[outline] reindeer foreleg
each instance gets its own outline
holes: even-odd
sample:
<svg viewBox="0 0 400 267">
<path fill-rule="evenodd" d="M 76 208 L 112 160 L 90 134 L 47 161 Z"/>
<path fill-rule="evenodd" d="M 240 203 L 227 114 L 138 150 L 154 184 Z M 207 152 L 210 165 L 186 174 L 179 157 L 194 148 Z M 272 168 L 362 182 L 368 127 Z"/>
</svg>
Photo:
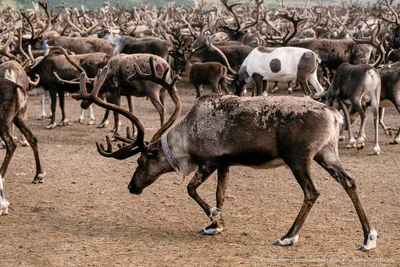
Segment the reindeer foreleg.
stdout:
<svg viewBox="0 0 400 267">
<path fill-rule="evenodd" d="M 217 169 L 215 167 L 208 165 L 200 165 L 194 176 L 190 182 L 187 187 L 188 193 L 200 206 L 208 216 L 212 222 L 211 224 L 203 228 L 200 232 L 200 234 L 207 235 L 214 235 L 222 231 L 222 228 L 218 228 L 218 221 L 217 219 L 219 215 L 218 205 L 217 203 L 217 207 L 212 207 L 207 203 L 197 194 L 196 190 L 203 182 L 207 180 L 212 173 Z M 224 190 L 220 188 L 219 192 L 223 194 Z M 221 198 L 219 202 L 221 206 L 222 205 Z M 218 189 L 216 194 L 218 195 Z"/>
</svg>

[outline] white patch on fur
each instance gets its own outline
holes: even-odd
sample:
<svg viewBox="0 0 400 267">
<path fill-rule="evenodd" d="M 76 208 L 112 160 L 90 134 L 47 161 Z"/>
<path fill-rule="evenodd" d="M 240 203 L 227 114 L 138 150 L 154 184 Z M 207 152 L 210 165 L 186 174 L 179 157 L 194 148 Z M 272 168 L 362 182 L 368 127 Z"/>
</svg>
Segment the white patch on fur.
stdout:
<svg viewBox="0 0 400 267">
<path fill-rule="evenodd" d="M 16 81 L 16 77 L 15 73 L 12 69 L 10 70 L 6 69 L 8 70 L 5 71 L 4 78 L 9 80 L 15 83 Z"/>
<path fill-rule="evenodd" d="M 42 86 L 38 86 L 40 87 L 37 87 L 31 90 L 29 90 L 28 95 L 30 96 L 34 96 L 43 95 L 47 92 L 46 91 Z"/>
<path fill-rule="evenodd" d="M 360 250 L 365 251 L 371 250 L 372 249 L 376 247 L 377 237 L 378 239 L 378 234 L 376 230 L 372 228 L 368 236 L 367 243 L 368 244 L 365 244 L 361 245 Z"/>
<path fill-rule="evenodd" d="M 114 54 L 118 54 L 120 53 L 122 48 L 121 49 L 122 36 L 121 36 L 117 34 L 111 33 L 113 34 L 106 34 L 104 38 L 105 39 L 109 42 L 115 45 Z"/>
<path fill-rule="evenodd" d="M 279 47 L 268 53 L 261 52 L 257 49 L 253 49 L 246 59 L 243 63 L 247 70 L 250 77 L 253 73 L 257 73 L 263 76 L 265 80 L 272 80 L 280 82 L 289 82 L 297 79 L 297 75 L 298 67 L 299 62 L 305 52 L 313 52 L 307 49 L 295 47 Z M 278 59 L 281 63 L 281 69 L 277 72 L 273 72 L 270 67 L 270 62 L 274 59 Z"/>
<path fill-rule="evenodd" d="M 8 211 L 9 203 L 5 197 L 3 195 L 3 180 L 1 174 L 0 176 L 0 215 L 7 214 L 8 214 Z"/>
<path fill-rule="evenodd" d="M 206 235 L 215 235 L 223 231 L 223 228 L 214 228 L 206 229 L 206 227 L 201 230 L 201 234 Z"/>
<path fill-rule="evenodd" d="M 295 237 L 289 238 L 281 239 L 275 242 L 275 245 L 283 246 L 287 246 L 291 245 L 296 244 L 299 238 L 299 235 L 298 234 L 294 236 Z"/>
</svg>

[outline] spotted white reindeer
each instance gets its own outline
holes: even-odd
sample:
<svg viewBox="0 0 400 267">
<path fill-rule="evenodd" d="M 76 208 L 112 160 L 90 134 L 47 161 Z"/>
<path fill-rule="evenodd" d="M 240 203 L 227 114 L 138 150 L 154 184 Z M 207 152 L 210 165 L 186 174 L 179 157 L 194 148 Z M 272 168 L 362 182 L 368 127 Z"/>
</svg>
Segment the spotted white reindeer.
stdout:
<svg viewBox="0 0 400 267">
<path fill-rule="evenodd" d="M 234 83 L 236 87 L 235 95 L 241 95 L 243 91 L 244 85 L 249 83 L 254 79 L 257 89 L 257 95 L 267 95 L 268 81 L 286 82 L 297 81 L 303 90 L 305 95 L 312 95 L 316 92 L 323 92 L 324 90 L 318 81 L 317 76 L 317 70 L 320 60 L 317 54 L 310 50 L 302 48 L 292 47 L 281 47 L 277 48 L 261 47 L 257 47 L 246 57 L 240 69 L 235 75 Z M 308 82 L 310 82 L 315 91 L 311 91 Z"/>
</svg>

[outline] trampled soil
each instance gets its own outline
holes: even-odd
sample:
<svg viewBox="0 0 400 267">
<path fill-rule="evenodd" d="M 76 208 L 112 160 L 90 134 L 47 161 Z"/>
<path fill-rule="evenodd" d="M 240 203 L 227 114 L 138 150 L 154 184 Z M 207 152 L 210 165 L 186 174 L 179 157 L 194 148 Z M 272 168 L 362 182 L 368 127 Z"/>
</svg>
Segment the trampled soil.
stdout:
<svg viewBox="0 0 400 267">
<path fill-rule="evenodd" d="M 102 157 L 96 150 L 95 142 L 104 142 L 105 135 L 110 134 L 112 123 L 105 129 L 97 129 L 95 125 L 75 124 L 50 130 L 44 129 L 47 122 L 35 120 L 40 111 L 39 96 L 30 97 L 28 105 L 29 124 L 39 140 L 40 157 L 47 175 L 44 184 L 31 184 L 35 171 L 32 150 L 28 147 L 17 147 L 4 182 L 6 198 L 13 204 L 9 215 L 0 217 L 0 266 L 239 266 L 400 266 L 400 145 L 389 145 L 389 140 L 380 128 L 381 156 L 369 156 L 373 143 L 373 132 L 372 113 L 368 113 L 367 142 L 365 150 L 345 149 L 345 142 L 340 142 L 340 156 L 343 164 L 358 183 L 360 195 L 372 223 L 380 235 L 377 248 L 369 253 L 356 250 L 363 240 L 362 229 L 352 203 L 342 188 L 315 162 L 312 166 L 312 175 L 321 192 L 320 196 L 307 219 L 297 244 L 290 247 L 276 247 L 271 244 L 287 232 L 294 220 L 302 204 L 303 193 L 289 169 L 285 167 L 267 170 L 258 170 L 245 167 L 232 167 L 224 210 L 225 230 L 217 236 L 201 236 L 198 231 L 210 222 L 201 209 L 187 194 L 186 187 L 191 177 L 187 177 L 184 181 L 177 175 L 172 173 L 163 176 L 139 196 L 130 196 L 127 186 L 135 169 L 137 156 L 121 161 Z M 150 138 L 159 126 L 159 116 L 149 100 L 135 98 L 135 111 L 146 127 L 146 137 Z M 184 114 L 195 101 L 195 90 L 185 82 L 180 82 L 179 88 Z M 216 173 L 197 191 L 211 204 L 215 203 Z M 400 116 L 393 107 L 386 110 L 385 123 L 397 130 L 400 125 Z M 66 111 L 70 120 L 75 120 L 79 111 L 79 103 L 67 96 Z M 95 106 L 96 124 L 101 120 L 104 110 Z M 172 110 L 171 102 L 168 98 L 168 112 Z M 57 106 L 57 120 L 60 120 L 60 110 Z M 1 149 L 0 156 L 4 157 L 6 151 Z M 203 93 L 211 92 L 206 88 Z"/>
</svg>

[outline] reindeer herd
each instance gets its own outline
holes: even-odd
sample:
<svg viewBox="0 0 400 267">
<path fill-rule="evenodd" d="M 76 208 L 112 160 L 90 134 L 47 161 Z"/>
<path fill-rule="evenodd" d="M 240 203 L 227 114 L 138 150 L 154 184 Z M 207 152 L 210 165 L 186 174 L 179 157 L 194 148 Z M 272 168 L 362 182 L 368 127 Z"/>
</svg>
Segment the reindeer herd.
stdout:
<svg viewBox="0 0 400 267">
<path fill-rule="evenodd" d="M 66 93 L 73 93 L 73 98 L 81 101 L 81 107 L 86 110 L 93 103 L 105 108 L 105 115 L 98 128 L 107 127 L 109 111 L 114 112 L 114 140 L 122 143 L 114 150 L 110 137 L 105 147 L 97 142 L 97 150 L 104 157 L 123 159 L 139 154 L 136 170 L 128 187 L 131 194 L 139 194 L 164 173 L 176 172 L 184 176 L 195 173 L 188 186 L 188 193 L 200 206 L 212 222 L 201 230 L 201 234 L 214 235 L 223 230 L 222 209 L 230 166 L 241 165 L 257 168 L 273 168 L 285 165 L 289 167 L 304 192 L 304 200 L 300 211 L 290 230 L 274 244 L 284 246 L 295 244 L 308 214 L 320 194 L 310 175 L 310 167 L 313 160 L 325 169 L 345 190 L 354 205 L 362 225 L 364 240 L 360 250 L 370 250 L 376 246 L 377 234 L 368 219 L 357 191 L 356 183 L 342 166 L 338 153 L 338 141 L 344 139 L 343 131 L 348 129 L 349 141 L 346 147 L 364 148 L 367 110 L 370 106 L 374 116 L 375 143 L 371 155 L 381 154 L 378 139 L 378 123 L 388 135 L 392 132 L 383 122 L 384 108 L 393 104 L 400 113 L 400 65 L 395 63 L 400 47 L 400 22 L 398 16 L 400 7 L 387 0 L 367 4 L 342 2 L 338 5 L 319 4 L 311 7 L 306 0 L 303 7 L 290 6 L 279 0 L 274 8 L 269 8 L 260 0 L 251 1 L 247 4 L 222 0 L 213 4 L 178 5 L 171 1 L 165 8 L 150 8 L 146 3 L 140 8 L 113 7 L 107 2 L 97 10 L 78 9 L 64 4 L 56 9 L 50 9 L 45 2 L 33 3 L 33 9 L 17 10 L 3 3 L 0 7 L 1 56 L 0 73 L 0 136 L 6 149 L 5 158 L 0 170 L 0 214 L 7 214 L 9 204 L 4 195 L 3 182 L 10 161 L 17 146 L 12 130 L 15 125 L 23 135 L 22 145 L 29 144 L 33 149 L 36 165 L 36 172 L 33 183 L 42 183 L 45 176 L 39 159 L 38 141 L 30 129 L 26 118 L 28 92 L 34 88 L 42 88 L 50 95 L 51 111 L 48 129 L 70 125 L 64 110 Z M 149 141 L 145 141 L 143 124 L 133 110 L 133 96 L 149 98 L 160 116 L 160 128 Z M 177 74 L 186 75 L 196 90 L 197 99 L 190 111 L 177 123 L 181 110 L 179 92 L 175 85 L 180 80 Z M 217 177 L 216 207 L 209 205 L 197 194 L 196 189 L 216 171 Z M 305 97 L 268 95 L 268 82 L 276 83 L 271 93 L 276 92 L 279 83 L 286 85 L 289 94 L 299 85 Z M 120 135 L 119 114 L 129 119 L 133 129 L 127 131 L 127 136 Z M 350 129 L 356 114 L 360 114 L 361 122 L 359 133 L 355 137 Z M 167 94 L 176 106 L 167 120 L 164 101 Z M 201 97 L 202 85 L 211 85 L 214 94 Z M 57 95 L 62 116 L 60 123 L 56 119 Z M 129 111 L 120 106 L 122 95 L 128 99 Z M 398 144 L 400 140 L 400 129 L 391 143 Z M 253 87 L 253 97 L 242 96 Z"/>
</svg>

